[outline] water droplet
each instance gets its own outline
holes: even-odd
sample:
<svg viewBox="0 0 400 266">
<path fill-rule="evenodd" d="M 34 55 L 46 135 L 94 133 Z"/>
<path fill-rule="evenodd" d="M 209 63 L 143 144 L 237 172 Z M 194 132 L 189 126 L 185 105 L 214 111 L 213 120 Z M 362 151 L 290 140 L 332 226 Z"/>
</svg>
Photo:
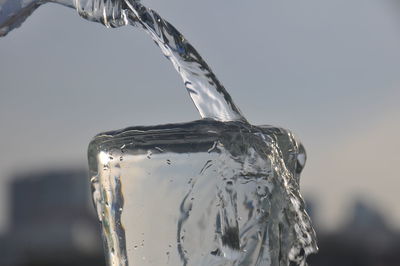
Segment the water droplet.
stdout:
<svg viewBox="0 0 400 266">
<path fill-rule="evenodd" d="M 123 154 L 125 151 L 126 145 L 124 144 L 120 147 L 120 150 Z"/>
<path fill-rule="evenodd" d="M 159 147 L 156 147 L 154 148 L 160 152 L 164 152 L 164 150 Z"/>
<path fill-rule="evenodd" d="M 217 142 L 215 141 L 210 149 L 208 149 L 208 153 L 210 153 L 216 148 L 217 144 Z"/>
<path fill-rule="evenodd" d="M 233 190 L 233 182 L 231 181 L 227 181 L 226 184 L 226 188 L 225 186 L 226 191 L 230 192 L 231 191 Z"/>
</svg>

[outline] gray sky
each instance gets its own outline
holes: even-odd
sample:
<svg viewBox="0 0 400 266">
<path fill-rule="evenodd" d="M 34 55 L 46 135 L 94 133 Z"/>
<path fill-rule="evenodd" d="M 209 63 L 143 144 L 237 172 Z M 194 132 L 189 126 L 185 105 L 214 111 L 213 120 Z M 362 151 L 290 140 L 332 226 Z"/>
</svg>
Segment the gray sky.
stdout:
<svg viewBox="0 0 400 266">
<path fill-rule="evenodd" d="M 306 146 L 309 158 L 302 179 L 302 188 L 305 194 L 318 200 L 317 218 L 327 228 L 337 227 L 343 220 L 343 215 L 354 197 L 362 197 L 386 214 L 390 222 L 400 228 L 399 177 L 397 166 L 400 162 L 398 135 L 400 130 L 400 7 L 392 1 L 354 0 L 323 1 L 319 0 L 287 1 L 190 0 L 155 0 L 143 2 L 158 11 L 181 31 L 201 53 L 230 93 L 247 118 L 255 124 L 272 124 L 289 128 L 297 134 Z M 0 162 L 0 213 L 6 211 L 8 192 L 5 183 L 16 172 L 47 167 L 86 165 L 86 146 L 95 133 L 134 125 L 148 125 L 195 120 L 199 118 L 177 74 L 147 35 L 135 28 L 106 29 L 102 25 L 84 21 L 72 10 L 51 3 L 38 9 L 21 27 L 0 40 L 0 122 L 2 128 L 0 142 L 2 154 Z M 7 215 L 0 214 L 0 227 L 6 226 Z"/>
</svg>

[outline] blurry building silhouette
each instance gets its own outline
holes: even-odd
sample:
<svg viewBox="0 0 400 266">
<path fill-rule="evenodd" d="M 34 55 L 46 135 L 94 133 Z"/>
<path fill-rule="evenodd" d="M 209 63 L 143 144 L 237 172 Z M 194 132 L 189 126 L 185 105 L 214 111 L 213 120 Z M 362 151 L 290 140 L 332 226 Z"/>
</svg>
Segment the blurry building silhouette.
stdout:
<svg viewBox="0 0 400 266">
<path fill-rule="evenodd" d="M 348 215 L 348 222 L 344 225 L 342 229 L 331 233 L 317 232 L 319 253 L 310 257 L 309 261 L 311 266 L 400 266 L 400 233 L 390 228 L 386 223 L 384 218 L 379 211 L 361 201 L 355 201 L 352 212 Z"/>
<path fill-rule="evenodd" d="M 10 185 L 11 199 L 10 227 L 7 234 L 0 237 L 0 266 L 54 265 L 104 265 L 103 252 L 99 225 L 91 202 L 89 184 L 86 171 L 78 170 L 60 170 L 58 171 L 49 171 L 38 173 L 29 173 L 15 177 Z"/>
</svg>

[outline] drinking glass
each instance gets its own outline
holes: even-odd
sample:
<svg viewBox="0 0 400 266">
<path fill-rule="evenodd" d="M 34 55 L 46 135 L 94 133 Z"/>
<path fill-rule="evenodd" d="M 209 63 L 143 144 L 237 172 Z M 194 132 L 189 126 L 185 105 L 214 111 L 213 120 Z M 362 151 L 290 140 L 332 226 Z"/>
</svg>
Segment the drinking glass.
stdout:
<svg viewBox="0 0 400 266">
<path fill-rule="evenodd" d="M 117 131 L 103 133 L 96 136 L 89 145 L 89 160 L 93 197 L 102 228 L 106 256 L 108 265 L 191 265 L 195 266 L 230 265 L 288 265 L 292 262 L 302 263 L 306 254 L 313 249 L 313 232 L 301 198 L 298 192 L 299 175 L 305 163 L 305 150 L 289 131 L 269 126 L 256 127 L 240 122 L 220 122 L 204 119 L 188 123 L 143 127 L 133 127 Z"/>
</svg>

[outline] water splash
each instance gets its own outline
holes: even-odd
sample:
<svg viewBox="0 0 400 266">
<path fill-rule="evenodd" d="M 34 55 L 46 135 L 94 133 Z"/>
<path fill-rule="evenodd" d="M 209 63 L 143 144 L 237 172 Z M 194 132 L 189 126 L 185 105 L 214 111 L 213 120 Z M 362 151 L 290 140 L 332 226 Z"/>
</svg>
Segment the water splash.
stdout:
<svg viewBox="0 0 400 266">
<path fill-rule="evenodd" d="M 108 265 L 126 265 L 130 263 L 142 265 L 163 265 L 170 263 L 174 265 L 306 265 L 306 257 L 317 250 L 314 232 L 299 192 L 300 173 L 305 163 L 305 150 L 289 131 L 271 127 L 255 127 L 248 124 L 228 93 L 207 64 L 193 47 L 178 30 L 154 11 L 133 0 L 0 0 L 0 36 L 4 36 L 11 30 L 17 27 L 42 3 L 52 2 L 75 8 L 83 18 L 112 27 L 131 25 L 139 27 L 149 34 L 180 75 L 190 96 L 203 120 L 187 124 L 162 126 L 151 128 L 134 128 L 101 134 L 93 140 L 89 148 L 89 162 L 92 179 L 93 197 L 103 229 Z M 141 213 L 150 219 L 155 217 L 164 211 L 168 217 L 162 231 L 158 224 L 137 226 L 131 218 Z M 159 204 L 165 204 L 164 208 L 148 205 L 163 193 L 169 196 L 157 199 Z M 184 176 L 183 169 L 193 160 L 191 167 L 195 172 Z M 164 175 L 175 168 L 174 177 Z M 137 227 L 148 231 L 137 234 Z M 176 232 L 174 236 L 161 237 L 171 232 Z M 137 190 L 137 185 L 144 187 L 143 191 Z M 144 246 L 144 240 L 153 244 Z M 133 187 L 128 187 L 131 182 L 136 182 Z M 135 242 L 142 238 L 140 246 Z M 144 168 L 138 167 L 138 161 Z M 166 254 L 162 259 L 159 254 Z"/>
</svg>

